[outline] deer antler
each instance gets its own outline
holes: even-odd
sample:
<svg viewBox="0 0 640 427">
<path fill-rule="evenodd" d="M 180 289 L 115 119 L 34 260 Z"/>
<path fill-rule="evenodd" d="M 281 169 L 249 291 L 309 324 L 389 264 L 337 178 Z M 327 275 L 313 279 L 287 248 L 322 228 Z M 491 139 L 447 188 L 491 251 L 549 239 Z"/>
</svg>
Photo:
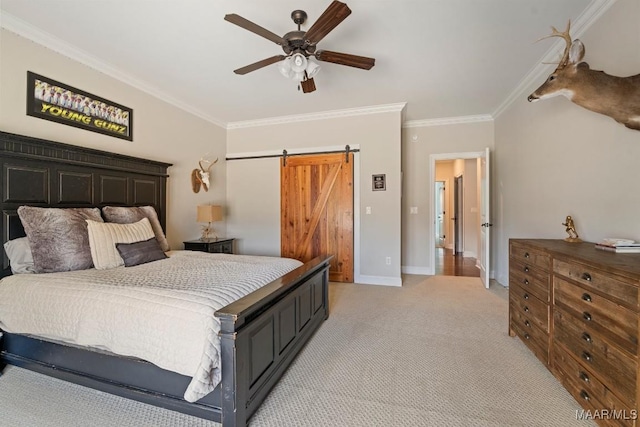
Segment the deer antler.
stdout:
<svg viewBox="0 0 640 427">
<path fill-rule="evenodd" d="M 564 68 L 568 63 L 570 51 L 572 43 L 571 37 L 569 33 L 570 33 L 570 19 L 567 24 L 567 29 L 563 32 L 558 31 L 554 26 L 551 26 L 552 34 L 542 37 L 535 42 L 545 39 L 553 37 L 559 37 L 564 39 L 566 43 L 566 47 L 561 60 L 557 68 Z"/>
<path fill-rule="evenodd" d="M 216 158 L 216 160 L 212 162 L 203 158 L 201 158 L 199 162 L 200 169 L 204 172 L 209 172 L 209 171 L 214 164 L 218 162 L 219 158 Z M 208 167 L 205 169 L 202 164 L 203 162 L 208 163 L 210 163 Z"/>
</svg>

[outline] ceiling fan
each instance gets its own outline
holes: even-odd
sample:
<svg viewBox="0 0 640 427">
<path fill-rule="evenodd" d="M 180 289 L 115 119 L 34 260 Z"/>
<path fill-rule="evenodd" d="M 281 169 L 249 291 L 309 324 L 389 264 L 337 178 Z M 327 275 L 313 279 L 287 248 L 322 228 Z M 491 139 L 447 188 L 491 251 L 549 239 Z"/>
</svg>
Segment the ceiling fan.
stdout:
<svg viewBox="0 0 640 427">
<path fill-rule="evenodd" d="M 225 20 L 265 38 L 281 46 L 285 55 L 276 55 L 234 70 L 236 74 L 243 75 L 280 61 L 279 69 L 283 75 L 298 80 L 304 93 L 308 93 L 316 90 L 313 78 L 320 67 L 312 59 L 368 70 L 375 66 L 375 59 L 349 54 L 325 50 L 317 50 L 317 44 L 352 12 L 345 3 L 334 0 L 313 25 L 306 31 L 300 30 L 300 26 L 307 20 L 307 13 L 301 10 L 294 10 L 291 14 L 291 18 L 298 26 L 298 30 L 289 32 L 282 37 L 236 14 L 225 14 Z"/>
</svg>

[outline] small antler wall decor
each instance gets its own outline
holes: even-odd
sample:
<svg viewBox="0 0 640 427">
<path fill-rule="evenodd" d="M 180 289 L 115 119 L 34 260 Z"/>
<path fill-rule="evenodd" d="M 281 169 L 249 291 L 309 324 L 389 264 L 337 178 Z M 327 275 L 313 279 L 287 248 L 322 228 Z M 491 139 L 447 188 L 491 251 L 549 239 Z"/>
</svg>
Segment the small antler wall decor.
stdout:
<svg viewBox="0 0 640 427">
<path fill-rule="evenodd" d="M 570 25 L 570 20 L 564 33 L 551 26 L 553 33 L 540 39 L 540 40 L 552 37 L 559 37 L 565 40 L 566 46 L 562 59 L 553 73 L 549 75 L 546 81 L 527 98 L 531 102 L 559 95 L 563 95 L 575 103 L 587 109 L 610 117 L 630 129 L 640 130 L 640 74 L 627 77 L 620 77 L 609 75 L 602 71 L 591 70 L 587 62 L 581 62 L 585 53 L 585 48 L 582 42 L 578 39 L 572 41 L 569 33 Z"/>
<path fill-rule="evenodd" d="M 210 171 L 212 166 L 220 160 L 217 157 L 214 161 L 206 160 L 203 156 L 198 163 L 198 168 L 193 169 L 191 176 L 192 191 L 197 194 L 202 187 L 206 191 L 208 191 L 210 186 Z"/>
</svg>

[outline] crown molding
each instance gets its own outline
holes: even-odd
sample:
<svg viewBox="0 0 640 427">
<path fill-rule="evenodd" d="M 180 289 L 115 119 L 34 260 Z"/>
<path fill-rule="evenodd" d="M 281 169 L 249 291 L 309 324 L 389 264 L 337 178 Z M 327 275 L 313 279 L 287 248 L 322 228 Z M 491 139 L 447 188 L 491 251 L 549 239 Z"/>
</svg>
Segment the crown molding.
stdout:
<svg viewBox="0 0 640 427">
<path fill-rule="evenodd" d="M 156 87 L 152 86 L 125 72 L 70 44 L 10 14 L 3 11 L 0 21 L 0 27 L 12 32 L 89 67 L 161 100 L 204 120 L 226 129 L 225 123 L 167 94 Z"/>
<path fill-rule="evenodd" d="M 401 112 L 406 107 L 406 102 L 401 103 L 390 104 L 348 109 L 334 110 L 315 113 L 304 114 L 284 116 L 246 121 L 230 122 L 227 125 L 227 129 L 237 129 L 253 127 L 274 125 L 281 124 L 319 120 L 367 115 L 391 112 Z"/>
<path fill-rule="evenodd" d="M 476 115 L 453 117 L 429 119 L 408 121 L 403 123 L 402 128 L 410 128 L 425 127 L 458 124 L 482 122 L 493 121 L 493 116 L 486 114 L 482 115 Z"/>
<path fill-rule="evenodd" d="M 555 69 L 555 65 L 549 63 L 557 62 L 558 52 L 562 53 L 566 45 L 563 40 L 559 40 L 552 46 L 538 63 L 520 82 L 515 89 L 498 107 L 492 114 L 494 118 L 498 117 L 517 99 L 529 92 L 532 86 L 543 81 L 543 75 L 545 77 Z M 571 25 L 572 38 L 578 38 L 618 0 L 594 0 Z"/>
</svg>

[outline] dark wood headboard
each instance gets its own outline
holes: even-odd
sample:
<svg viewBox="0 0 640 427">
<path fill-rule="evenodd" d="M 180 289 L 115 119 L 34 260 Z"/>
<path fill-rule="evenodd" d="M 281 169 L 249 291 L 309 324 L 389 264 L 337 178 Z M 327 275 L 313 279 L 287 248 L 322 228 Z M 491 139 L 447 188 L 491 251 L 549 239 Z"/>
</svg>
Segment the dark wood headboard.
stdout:
<svg viewBox="0 0 640 427">
<path fill-rule="evenodd" d="M 154 205 L 164 230 L 166 223 L 166 197 L 167 169 L 171 164 L 19 135 L 0 131 L 0 165 L 2 172 L 0 179 L 1 194 L 0 207 L 1 218 L 0 229 L 3 244 L 8 240 L 24 236 L 25 232 L 17 213 L 17 208 L 22 205 L 67 208 L 74 207 L 133 206 Z M 3 270 L 7 270 L 9 263 L 3 248 Z"/>
</svg>

